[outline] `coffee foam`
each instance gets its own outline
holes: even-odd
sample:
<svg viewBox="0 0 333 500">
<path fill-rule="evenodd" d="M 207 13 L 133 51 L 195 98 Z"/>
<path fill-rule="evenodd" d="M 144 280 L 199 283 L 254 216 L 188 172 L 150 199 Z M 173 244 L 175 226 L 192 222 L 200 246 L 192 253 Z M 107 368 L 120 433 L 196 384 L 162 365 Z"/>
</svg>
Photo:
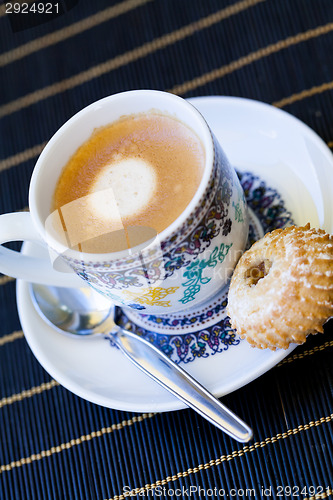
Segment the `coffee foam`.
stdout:
<svg viewBox="0 0 333 500">
<path fill-rule="evenodd" d="M 148 162 L 139 158 L 122 158 L 121 156 L 111 163 L 106 164 L 99 172 L 90 188 L 90 194 L 101 192 L 101 196 L 88 196 L 87 201 L 90 212 L 100 219 L 114 219 L 126 217 L 134 217 L 143 211 L 149 204 L 155 192 L 157 183 L 156 174 L 152 165 Z M 113 190 L 113 196 L 103 196 L 103 192 Z M 114 205 L 114 198 L 116 201 L 116 208 Z"/>
<path fill-rule="evenodd" d="M 94 131 L 90 139 L 81 145 L 64 168 L 58 181 L 50 210 L 59 210 L 63 230 L 70 246 L 79 245 L 80 250 L 95 253 L 106 253 L 110 251 L 116 251 L 140 244 L 146 237 L 146 227 L 159 234 L 174 221 L 185 209 L 199 186 L 205 162 L 205 150 L 200 140 L 191 129 L 171 116 L 149 113 L 124 117 L 118 121 Z M 136 234 L 133 242 L 130 237 L 129 228 L 143 227 L 144 231 L 139 231 L 139 239 Z"/>
</svg>

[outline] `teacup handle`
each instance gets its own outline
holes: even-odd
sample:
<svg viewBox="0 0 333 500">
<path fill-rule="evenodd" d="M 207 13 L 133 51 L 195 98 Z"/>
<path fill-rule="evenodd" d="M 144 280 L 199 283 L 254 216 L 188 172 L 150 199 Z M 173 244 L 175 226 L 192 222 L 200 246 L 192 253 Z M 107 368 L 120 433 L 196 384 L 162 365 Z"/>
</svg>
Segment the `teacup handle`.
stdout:
<svg viewBox="0 0 333 500">
<path fill-rule="evenodd" d="M 22 254 L 4 247 L 1 244 L 13 241 L 32 241 L 40 243 L 45 247 L 45 244 L 35 227 L 31 216 L 29 212 L 19 212 L 0 215 L 0 273 L 31 282 L 48 285 L 78 288 L 76 287 L 88 286 L 73 272 L 63 272 L 57 271 L 52 267 L 50 259 L 28 256 Z"/>
</svg>

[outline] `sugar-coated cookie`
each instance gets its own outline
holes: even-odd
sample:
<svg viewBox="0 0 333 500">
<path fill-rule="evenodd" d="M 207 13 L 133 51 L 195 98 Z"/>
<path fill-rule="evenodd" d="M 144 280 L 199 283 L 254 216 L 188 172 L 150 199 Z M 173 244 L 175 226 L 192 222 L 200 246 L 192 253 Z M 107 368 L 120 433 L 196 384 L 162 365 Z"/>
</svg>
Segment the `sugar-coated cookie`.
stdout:
<svg viewBox="0 0 333 500">
<path fill-rule="evenodd" d="M 302 344 L 309 334 L 323 332 L 323 325 L 333 314 L 333 236 L 320 229 L 312 229 L 308 223 L 305 227 L 292 226 L 285 229 L 278 229 L 267 234 L 242 255 L 236 267 L 231 280 L 228 298 L 228 312 L 233 328 L 254 347 L 273 349 L 286 348 L 292 343 Z"/>
</svg>

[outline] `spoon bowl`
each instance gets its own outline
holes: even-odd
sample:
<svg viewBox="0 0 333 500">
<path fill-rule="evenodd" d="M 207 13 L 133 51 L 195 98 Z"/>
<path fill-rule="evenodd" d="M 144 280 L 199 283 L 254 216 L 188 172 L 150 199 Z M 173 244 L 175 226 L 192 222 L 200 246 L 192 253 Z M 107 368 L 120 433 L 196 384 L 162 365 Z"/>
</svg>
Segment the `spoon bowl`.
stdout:
<svg viewBox="0 0 333 500">
<path fill-rule="evenodd" d="M 100 294 L 96 292 L 91 288 L 83 288 L 75 289 L 48 286 L 37 284 L 31 284 L 31 296 L 36 309 L 40 312 L 46 322 L 52 326 L 61 330 L 64 334 L 72 336 L 80 336 L 101 335 L 105 329 L 111 330 L 116 326 L 114 322 L 115 307 L 110 301 Z"/>
</svg>

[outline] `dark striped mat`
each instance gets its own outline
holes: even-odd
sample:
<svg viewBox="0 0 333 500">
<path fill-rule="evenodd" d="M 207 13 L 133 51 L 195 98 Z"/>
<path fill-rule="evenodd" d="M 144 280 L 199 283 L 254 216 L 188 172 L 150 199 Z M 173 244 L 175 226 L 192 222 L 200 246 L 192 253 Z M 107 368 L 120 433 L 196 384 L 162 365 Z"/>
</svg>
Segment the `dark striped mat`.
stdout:
<svg viewBox="0 0 333 500">
<path fill-rule="evenodd" d="M 29 180 L 36 160 L 44 145 L 62 123 L 83 107 L 104 96 L 129 89 L 148 88 L 165 90 L 187 97 L 210 95 L 240 96 L 266 102 L 291 113 L 313 128 L 329 147 L 333 149 L 333 0 L 66 0 L 34 2 L 0 2 L 0 213 L 27 209 Z M 324 334 L 311 338 L 277 366 L 255 381 L 225 397 L 223 401 L 255 429 L 255 439 L 247 445 L 239 444 L 222 434 L 191 410 L 152 414 L 133 413 L 109 409 L 92 404 L 67 391 L 48 375 L 34 357 L 23 336 L 16 306 L 15 281 L 0 275 L 0 500 L 125 499 L 128 495 L 137 498 L 296 498 L 311 500 L 333 497 L 333 342 L 332 323 L 326 326 Z"/>
</svg>

